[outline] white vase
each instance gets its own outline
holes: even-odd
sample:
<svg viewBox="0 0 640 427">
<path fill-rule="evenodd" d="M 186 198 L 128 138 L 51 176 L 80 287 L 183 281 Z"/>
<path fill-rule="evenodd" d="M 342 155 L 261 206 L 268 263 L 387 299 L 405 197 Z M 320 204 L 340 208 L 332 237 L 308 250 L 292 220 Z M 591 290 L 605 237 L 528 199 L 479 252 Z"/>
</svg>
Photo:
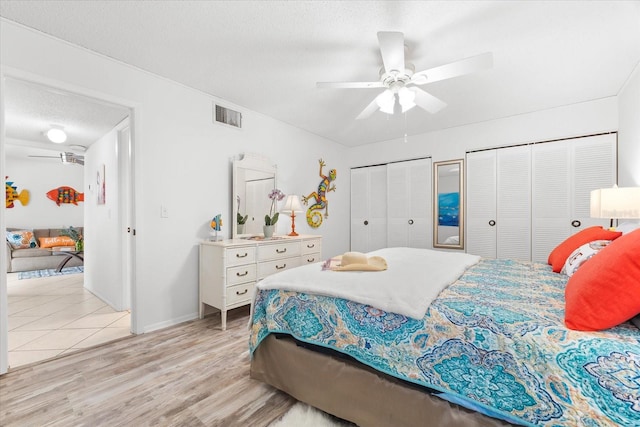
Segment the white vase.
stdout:
<svg viewBox="0 0 640 427">
<path fill-rule="evenodd" d="M 270 238 L 273 236 L 275 229 L 275 225 L 264 225 L 263 228 L 264 237 L 266 238 Z"/>
<path fill-rule="evenodd" d="M 245 224 L 237 224 L 237 234 L 244 234 L 245 232 Z"/>
</svg>

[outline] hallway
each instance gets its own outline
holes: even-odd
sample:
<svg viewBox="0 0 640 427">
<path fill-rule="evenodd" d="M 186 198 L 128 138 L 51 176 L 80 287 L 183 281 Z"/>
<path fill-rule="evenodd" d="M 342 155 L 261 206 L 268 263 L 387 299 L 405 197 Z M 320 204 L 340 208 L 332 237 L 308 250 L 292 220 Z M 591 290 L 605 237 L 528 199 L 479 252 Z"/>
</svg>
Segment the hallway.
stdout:
<svg viewBox="0 0 640 427">
<path fill-rule="evenodd" d="M 83 274 L 77 274 L 18 280 L 18 273 L 7 273 L 8 312 L 8 331 L 9 369 L 52 358 L 61 355 L 97 345 L 130 335 L 130 311 L 118 312 L 83 287 Z"/>
</svg>

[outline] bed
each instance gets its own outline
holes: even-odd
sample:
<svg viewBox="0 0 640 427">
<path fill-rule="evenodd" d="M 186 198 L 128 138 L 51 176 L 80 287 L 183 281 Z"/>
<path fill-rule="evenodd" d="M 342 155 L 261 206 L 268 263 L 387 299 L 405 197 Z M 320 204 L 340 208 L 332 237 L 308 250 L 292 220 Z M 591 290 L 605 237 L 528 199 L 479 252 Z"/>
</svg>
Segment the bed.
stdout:
<svg viewBox="0 0 640 427">
<path fill-rule="evenodd" d="M 311 405 L 362 426 L 414 426 L 418 425 L 477 426 L 523 425 L 528 426 L 640 426 L 640 330 L 628 322 L 600 332 L 571 331 L 564 324 L 564 299 L 567 276 L 553 272 L 547 264 L 505 260 L 482 259 L 467 266 L 430 301 L 423 317 L 412 317 L 320 290 L 312 285 L 306 293 L 304 285 L 318 280 L 371 277 L 381 272 L 345 272 L 323 271 L 320 262 L 271 276 L 270 282 L 258 286 L 251 316 L 250 330 L 251 376 L 274 386 Z M 383 278 L 395 277 L 395 259 L 426 259 L 438 251 L 392 248 L 371 253 L 391 260 Z M 388 287 L 394 289 L 402 285 L 390 280 Z M 418 261 L 421 271 L 429 262 Z"/>
</svg>

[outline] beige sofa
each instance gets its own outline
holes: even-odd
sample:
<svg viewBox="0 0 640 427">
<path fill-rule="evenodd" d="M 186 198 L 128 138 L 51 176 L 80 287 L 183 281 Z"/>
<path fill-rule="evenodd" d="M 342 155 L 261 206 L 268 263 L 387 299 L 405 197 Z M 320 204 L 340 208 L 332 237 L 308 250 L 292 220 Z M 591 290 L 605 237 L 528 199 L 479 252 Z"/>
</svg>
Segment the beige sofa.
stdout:
<svg viewBox="0 0 640 427">
<path fill-rule="evenodd" d="M 62 253 L 56 254 L 50 249 L 33 248 L 21 249 L 13 249 L 10 244 L 6 241 L 7 251 L 7 272 L 14 272 L 49 269 L 55 269 L 65 257 Z M 32 229 L 37 242 L 42 237 L 52 237 L 59 236 L 61 230 L 56 228 L 50 229 Z M 74 257 L 66 263 L 65 267 L 79 266 L 83 264 L 81 260 Z M 82 227 L 73 227 L 79 230 L 80 234 L 84 233 Z M 25 228 L 6 228 L 10 231 L 15 230 L 20 230 Z"/>
</svg>

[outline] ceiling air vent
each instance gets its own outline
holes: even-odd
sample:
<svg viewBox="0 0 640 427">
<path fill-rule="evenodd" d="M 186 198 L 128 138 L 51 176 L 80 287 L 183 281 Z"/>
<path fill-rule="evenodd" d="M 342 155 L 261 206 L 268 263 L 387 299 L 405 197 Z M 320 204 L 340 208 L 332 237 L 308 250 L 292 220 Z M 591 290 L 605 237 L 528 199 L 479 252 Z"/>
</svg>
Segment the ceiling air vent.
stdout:
<svg viewBox="0 0 640 427">
<path fill-rule="evenodd" d="M 231 126 L 237 128 L 242 128 L 242 113 L 222 106 L 220 105 L 214 104 L 215 108 L 214 120 L 216 123 L 220 123 Z"/>
</svg>

